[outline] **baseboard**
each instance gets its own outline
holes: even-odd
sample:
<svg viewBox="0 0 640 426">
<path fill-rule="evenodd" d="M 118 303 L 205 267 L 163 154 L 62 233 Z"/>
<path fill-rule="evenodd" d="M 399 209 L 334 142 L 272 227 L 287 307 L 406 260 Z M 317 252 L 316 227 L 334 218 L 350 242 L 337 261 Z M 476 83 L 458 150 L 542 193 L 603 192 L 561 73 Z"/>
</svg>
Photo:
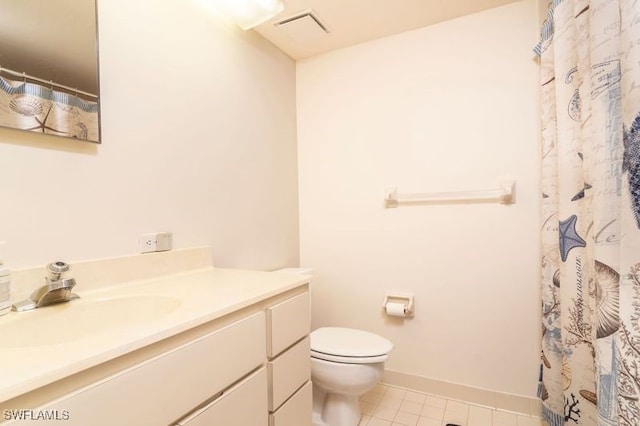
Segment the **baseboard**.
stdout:
<svg viewBox="0 0 640 426">
<path fill-rule="evenodd" d="M 458 400 L 477 405 L 499 410 L 535 417 L 541 417 L 541 403 L 538 398 L 528 397 L 492 391 L 480 388 L 417 376 L 390 370 L 385 370 L 381 382 L 387 385 L 411 389 L 421 392 L 435 395 L 450 399 Z"/>
</svg>

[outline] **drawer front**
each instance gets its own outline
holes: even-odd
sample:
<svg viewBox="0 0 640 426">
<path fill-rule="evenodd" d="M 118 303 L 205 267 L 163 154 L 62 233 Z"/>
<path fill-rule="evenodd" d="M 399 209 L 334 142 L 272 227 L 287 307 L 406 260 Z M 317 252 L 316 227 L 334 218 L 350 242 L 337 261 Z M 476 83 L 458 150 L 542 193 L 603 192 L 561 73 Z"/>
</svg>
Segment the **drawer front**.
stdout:
<svg viewBox="0 0 640 426">
<path fill-rule="evenodd" d="M 269 389 L 269 411 L 274 411 L 283 403 L 298 389 L 306 382 L 310 379 L 310 338 L 308 336 L 288 350 L 283 353 L 273 360 L 267 363 L 267 366 L 270 386 Z"/>
<path fill-rule="evenodd" d="M 220 397 L 175 424 L 175 426 L 210 426 L 214 425 L 235 426 L 267 426 L 268 422 L 267 401 L 265 390 L 267 385 L 267 375 L 264 367 L 223 393 Z"/>
<path fill-rule="evenodd" d="M 285 403 L 276 412 L 269 415 L 269 426 L 312 426 L 312 384 L 309 380 L 294 396 Z"/>
<path fill-rule="evenodd" d="M 309 293 L 305 292 L 284 301 L 267 309 L 267 354 L 270 359 L 276 356 L 288 347 L 306 335 L 310 333 L 310 308 Z"/>
<path fill-rule="evenodd" d="M 169 424 L 180 418 L 197 406 L 261 365 L 265 360 L 265 314 L 260 312 L 209 334 L 189 344 L 135 366 L 47 405 L 45 409 L 68 410 L 69 418 L 64 424 L 74 426 L 151 425 Z M 24 421 L 16 424 L 30 424 Z M 50 422 L 36 422 L 44 425 Z"/>
</svg>

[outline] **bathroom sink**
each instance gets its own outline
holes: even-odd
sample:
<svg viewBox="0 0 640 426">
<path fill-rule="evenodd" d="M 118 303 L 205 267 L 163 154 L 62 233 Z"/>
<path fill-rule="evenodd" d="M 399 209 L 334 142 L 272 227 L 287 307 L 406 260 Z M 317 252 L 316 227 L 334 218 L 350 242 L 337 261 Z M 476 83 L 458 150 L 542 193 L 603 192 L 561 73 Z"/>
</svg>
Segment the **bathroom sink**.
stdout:
<svg viewBox="0 0 640 426">
<path fill-rule="evenodd" d="M 162 318 L 177 309 L 181 305 L 181 300 L 173 297 L 150 295 L 135 295 L 137 296 L 118 297 L 90 300 L 82 299 L 21 313 L 12 313 L 6 322 L 0 322 L 0 348 L 12 348 L 42 346 L 68 342 L 98 334 L 105 331 L 134 326 Z"/>
</svg>

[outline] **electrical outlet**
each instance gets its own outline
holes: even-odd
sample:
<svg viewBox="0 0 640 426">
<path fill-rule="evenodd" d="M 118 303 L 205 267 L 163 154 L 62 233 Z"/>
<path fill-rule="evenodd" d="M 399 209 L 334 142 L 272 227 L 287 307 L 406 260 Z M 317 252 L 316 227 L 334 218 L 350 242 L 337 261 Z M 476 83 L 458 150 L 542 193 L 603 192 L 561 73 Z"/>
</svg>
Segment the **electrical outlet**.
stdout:
<svg viewBox="0 0 640 426">
<path fill-rule="evenodd" d="M 147 253 L 152 252 L 167 251 L 172 249 L 172 232 L 161 232 L 159 233 L 153 233 L 143 234 L 139 236 L 139 249 L 140 253 Z"/>
<path fill-rule="evenodd" d="M 157 249 L 157 233 L 149 233 L 140 235 L 138 240 L 139 248 L 140 253 L 144 253 L 155 252 Z"/>
<path fill-rule="evenodd" d="M 168 251 L 172 249 L 172 232 L 163 232 L 156 235 L 156 251 Z"/>
</svg>

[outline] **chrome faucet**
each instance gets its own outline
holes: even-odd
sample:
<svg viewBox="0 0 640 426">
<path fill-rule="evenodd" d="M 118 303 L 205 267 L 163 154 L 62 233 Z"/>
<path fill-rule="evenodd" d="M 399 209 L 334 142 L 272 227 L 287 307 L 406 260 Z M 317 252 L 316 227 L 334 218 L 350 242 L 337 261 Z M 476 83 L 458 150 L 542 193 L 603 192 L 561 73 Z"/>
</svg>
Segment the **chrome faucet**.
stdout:
<svg viewBox="0 0 640 426">
<path fill-rule="evenodd" d="M 57 261 L 46 266 L 49 274 L 45 279 L 45 284 L 33 292 L 29 298 L 12 305 L 12 310 L 18 312 L 26 311 L 59 303 L 67 302 L 80 297 L 76 294 L 71 292 L 76 283 L 74 278 L 63 278 L 62 275 L 70 269 L 70 265 L 61 261 Z"/>
</svg>

